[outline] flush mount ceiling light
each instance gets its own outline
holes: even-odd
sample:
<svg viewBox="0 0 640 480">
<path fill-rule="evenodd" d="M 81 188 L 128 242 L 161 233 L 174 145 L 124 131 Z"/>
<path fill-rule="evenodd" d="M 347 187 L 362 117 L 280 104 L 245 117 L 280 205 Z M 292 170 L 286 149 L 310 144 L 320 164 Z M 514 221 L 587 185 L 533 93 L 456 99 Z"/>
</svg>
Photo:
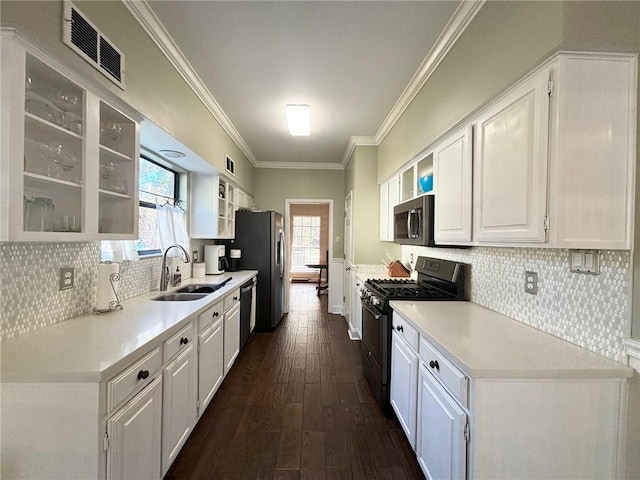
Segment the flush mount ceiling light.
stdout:
<svg viewBox="0 0 640 480">
<path fill-rule="evenodd" d="M 166 157 L 171 158 L 177 159 L 178 158 L 182 158 L 186 155 L 182 152 L 175 150 L 161 149 L 163 150 L 159 150 L 159 153 Z"/>
<path fill-rule="evenodd" d="M 289 133 L 294 136 L 306 136 L 310 135 L 310 109 L 308 105 L 300 104 L 290 104 L 285 106 L 285 111 L 288 125 Z"/>
</svg>

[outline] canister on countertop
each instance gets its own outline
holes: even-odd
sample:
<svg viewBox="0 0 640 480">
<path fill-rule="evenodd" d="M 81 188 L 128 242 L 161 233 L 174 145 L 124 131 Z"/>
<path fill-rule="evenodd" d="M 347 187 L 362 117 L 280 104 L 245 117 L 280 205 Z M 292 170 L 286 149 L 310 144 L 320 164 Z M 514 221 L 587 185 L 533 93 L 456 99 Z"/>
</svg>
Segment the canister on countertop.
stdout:
<svg viewBox="0 0 640 480">
<path fill-rule="evenodd" d="M 197 262 L 192 264 L 192 277 L 195 278 L 204 278 L 205 276 L 206 264 L 203 262 Z"/>
</svg>

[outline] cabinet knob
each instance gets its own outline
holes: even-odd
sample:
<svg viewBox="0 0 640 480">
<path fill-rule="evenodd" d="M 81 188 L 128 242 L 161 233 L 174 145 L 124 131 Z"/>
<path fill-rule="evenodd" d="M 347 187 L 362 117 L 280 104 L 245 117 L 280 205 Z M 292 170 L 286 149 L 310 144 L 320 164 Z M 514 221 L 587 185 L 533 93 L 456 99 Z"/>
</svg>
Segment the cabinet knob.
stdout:
<svg viewBox="0 0 640 480">
<path fill-rule="evenodd" d="M 235 296 L 233 297 L 233 301 L 235 301 L 239 300 L 239 297 Z"/>
<path fill-rule="evenodd" d="M 214 318 L 219 316 L 219 312 L 215 311 L 214 311 L 212 316 L 214 317 Z"/>
<path fill-rule="evenodd" d="M 137 379 L 139 380 L 143 379 L 143 380 L 148 378 L 150 374 L 151 373 L 147 370 L 141 370 L 138 372 Z"/>
<path fill-rule="evenodd" d="M 433 360 L 429 362 L 429 366 L 432 368 L 436 368 L 434 369 L 439 370 L 439 364 L 437 360 Z"/>
<path fill-rule="evenodd" d="M 401 332 L 403 331 L 403 327 L 402 325 L 398 325 L 396 328 L 397 331 L 401 331 Z"/>
<path fill-rule="evenodd" d="M 184 345 L 188 344 L 189 340 L 188 338 L 184 337 L 183 336 L 180 340 L 180 345 L 181 345 L 185 344 Z"/>
</svg>

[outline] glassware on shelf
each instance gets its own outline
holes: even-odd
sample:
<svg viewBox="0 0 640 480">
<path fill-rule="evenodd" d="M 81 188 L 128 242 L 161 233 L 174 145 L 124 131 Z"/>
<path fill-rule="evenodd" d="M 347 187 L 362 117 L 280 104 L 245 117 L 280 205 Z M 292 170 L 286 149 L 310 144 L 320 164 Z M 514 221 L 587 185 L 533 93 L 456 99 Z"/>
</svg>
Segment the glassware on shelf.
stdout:
<svg viewBox="0 0 640 480">
<path fill-rule="evenodd" d="M 73 111 L 79 103 L 79 97 L 77 93 L 70 90 L 62 89 L 57 91 L 51 96 L 51 100 L 55 106 L 59 108 L 62 112 L 60 125 L 67 129 L 71 130 L 67 113 Z"/>
<path fill-rule="evenodd" d="M 52 231 L 53 228 L 55 209 L 53 202 L 50 198 L 42 197 L 35 197 L 31 199 L 25 199 L 25 204 L 24 208 L 26 209 L 25 222 L 25 231 Z"/>
<path fill-rule="evenodd" d="M 102 180 L 100 183 L 100 188 L 104 190 L 108 190 L 110 186 L 109 179 L 114 173 L 116 169 L 114 163 L 109 161 L 101 161 L 100 164 L 99 173 Z"/>
<path fill-rule="evenodd" d="M 55 218 L 55 223 L 52 230 L 59 232 L 81 232 L 80 225 L 78 218 L 74 215 L 62 214 L 64 215 L 57 215 Z"/>
<path fill-rule="evenodd" d="M 116 173 L 112 182 L 110 185 L 112 191 L 118 193 L 123 194 L 127 194 L 128 187 L 126 181 L 120 175 Z"/>
<path fill-rule="evenodd" d="M 60 144 L 52 149 L 53 155 L 53 161 L 58 167 L 64 171 L 64 181 L 71 181 L 77 183 L 77 179 L 75 177 L 70 180 L 69 177 L 69 171 L 73 169 L 78 163 L 76 156 L 64 151 Z"/>
<path fill-rule="evenodd" d="M 117 141 L 122 131 L 122 126 L 120 123 L 109 121 L 101 123 L 101 133 L 103 139 L 108 139 L 113 142 Z"/>
<path fill-rule="evenodd" d="M 24 167 L 25 171 L 36 174 L 50 176 L 51 173 L 50 162 L 48 155 L 48 146 L 42 143 L 29 138 L 25 138 L 24 159 L 25 164 Z"/>
<path fill-rule="evenodd" d="M 26 111 L 38 117 L 50 122 L 58 124 L 61 120 L 60 112 L 55 112 L 55 107 L 50 102 L 36 94 L 34 91 L 26 91 L 25 106 Z"/>
</svg>

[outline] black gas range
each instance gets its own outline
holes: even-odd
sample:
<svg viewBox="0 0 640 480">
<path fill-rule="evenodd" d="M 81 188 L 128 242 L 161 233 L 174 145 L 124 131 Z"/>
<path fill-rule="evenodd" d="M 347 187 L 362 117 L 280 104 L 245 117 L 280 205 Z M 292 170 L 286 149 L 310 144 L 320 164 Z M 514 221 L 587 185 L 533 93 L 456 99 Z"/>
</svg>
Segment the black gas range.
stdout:
<svg viewBox="0 0 640 480">
<path fill-rule="evenodd" d="M 391 319 L 389 301 L 394 300 L 431 301 L 466 301 L 465 288 L 465 279 L 469 265 L 440 259 L 419 256 L 416 262 L 417 280 L 403 279 L 368 279 L 362 287 L 360 294 L 362 302 L 362 331 L 361 354 L 363 366 L 369 383 L 380 406 L 386 411 L 389 407 L 389 387 L 391 371 Z"/>
</svg>

